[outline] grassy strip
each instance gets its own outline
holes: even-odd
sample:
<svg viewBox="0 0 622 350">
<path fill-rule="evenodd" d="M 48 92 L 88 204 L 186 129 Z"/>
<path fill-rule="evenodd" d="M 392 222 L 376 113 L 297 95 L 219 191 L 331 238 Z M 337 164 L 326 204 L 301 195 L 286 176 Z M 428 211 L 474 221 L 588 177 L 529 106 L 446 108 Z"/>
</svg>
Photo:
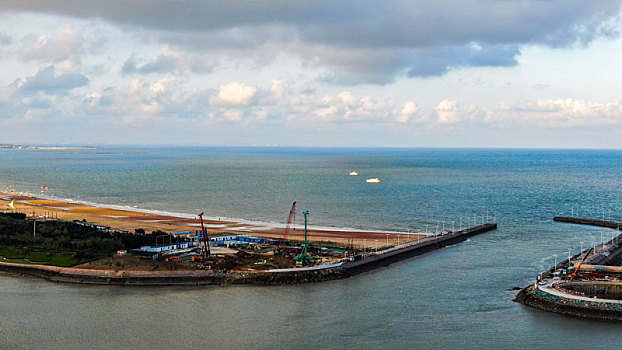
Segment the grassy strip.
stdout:
<svg viewBox="0 0 622 350">
<path fill-rule="evenodd" d="M 76 253 L 72 251 L 50 251 L 36 248 L 31 250 L 19 247 L 7 246 L 0 246 L 0 254 L 5 262 L 27 264 L 35 264 L 65 267 L 69 267 L 89 261 L 89 259 L 80 259 L 76 258 Z"/>
</svg>

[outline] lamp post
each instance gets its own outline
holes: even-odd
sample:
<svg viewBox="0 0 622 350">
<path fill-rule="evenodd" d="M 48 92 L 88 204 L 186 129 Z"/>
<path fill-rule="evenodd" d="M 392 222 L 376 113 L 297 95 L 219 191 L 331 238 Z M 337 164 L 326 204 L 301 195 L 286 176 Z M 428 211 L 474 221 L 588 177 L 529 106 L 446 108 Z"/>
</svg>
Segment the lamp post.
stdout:
<svg viewBox="0 0 622 350">
<path fill-rule="evenodd" d="M 33 245 L 35 244 L 36 232 L 36 224 L 37 220 L 35 218 L 33 221 Z"/>
<path fill-rule="evenodd" d="M 583 252 L 583 243 L 585 242 L 581 241 L 580 242 L 580 251 Z"/>
<path fill-rule="evenodd" d="M 554 254 L 554 272 L 558 271 L 557 270 L 557 254 Z"/>
</svg>

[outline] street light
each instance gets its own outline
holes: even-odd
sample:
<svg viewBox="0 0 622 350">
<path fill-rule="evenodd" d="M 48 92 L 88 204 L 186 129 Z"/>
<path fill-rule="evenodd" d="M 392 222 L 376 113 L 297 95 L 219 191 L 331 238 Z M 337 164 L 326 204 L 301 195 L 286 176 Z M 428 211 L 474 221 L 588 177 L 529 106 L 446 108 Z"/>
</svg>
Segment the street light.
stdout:
<svg viewBox="0 0 622 350">
<path fill-rule="evenodd" d="M 36 225 L 37 219 L 34 219 L 33 222 L 33 246 L 35 243 L 36 229 Z"/>
<path fill-rule="evenodd" d="M 555 260 L 554 267 L 554 272 L 558 271 L 557 270 L 557 254 L 554 254 L 554 262 Z"/>
</svg>

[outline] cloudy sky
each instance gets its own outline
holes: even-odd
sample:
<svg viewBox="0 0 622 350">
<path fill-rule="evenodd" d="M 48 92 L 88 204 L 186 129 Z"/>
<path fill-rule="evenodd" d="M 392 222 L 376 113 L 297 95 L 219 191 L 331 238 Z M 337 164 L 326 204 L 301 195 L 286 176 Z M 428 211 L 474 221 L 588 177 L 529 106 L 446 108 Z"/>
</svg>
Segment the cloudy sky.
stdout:
<svg viewBox="0 0 622 350">
<path fill-rule="evenodd" d="M 144 144 L 223 145 L 459 147 L 571 147 L 622 148 L 622 44 L 621 1 L 564 0 L 312 1 L 108 0 L 104 1 L 46 0 L 1 0 L 0 11 L 0 143 L 41 144 Z"/>
</svg>

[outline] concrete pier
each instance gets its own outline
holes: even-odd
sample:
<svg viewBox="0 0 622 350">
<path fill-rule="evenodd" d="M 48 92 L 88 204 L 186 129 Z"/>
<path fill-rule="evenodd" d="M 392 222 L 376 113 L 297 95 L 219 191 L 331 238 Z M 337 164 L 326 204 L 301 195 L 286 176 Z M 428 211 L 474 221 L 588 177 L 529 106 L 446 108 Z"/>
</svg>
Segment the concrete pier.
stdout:
<svg viewBox="0 0 622 350">
<path fill-rule="evenodd" d="M 407 245 L 391 246 L 381 251 L 364 254 L 360 260 L 345 263 L 343 268 L 351 275 L 367 271 L 394 263 L 403 260 L 437 250 L 463 241 L 475 235 L 497 229 L 497 223 L 489 223 L 456 232 L 438 236 L 419 243 L 415 242 Z"/>
</svg>

